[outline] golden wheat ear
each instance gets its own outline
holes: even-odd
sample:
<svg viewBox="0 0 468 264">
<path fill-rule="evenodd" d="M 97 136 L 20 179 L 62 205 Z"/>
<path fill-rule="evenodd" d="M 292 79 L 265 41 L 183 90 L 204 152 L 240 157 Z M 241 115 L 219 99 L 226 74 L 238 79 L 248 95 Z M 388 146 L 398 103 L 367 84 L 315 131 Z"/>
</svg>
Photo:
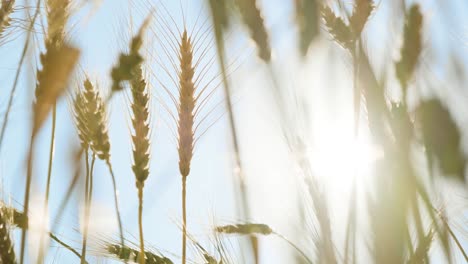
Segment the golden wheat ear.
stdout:
<svg viewBox="0 0 468 264">
<path fill-rule="evenodd" d="M 88 149 L 90 145 L 90 133 L 88 130 L 89 126 L 87 122 L 88 115 L 88 111 L 86 107 L 86 101 L 82 93 L 78 92 L 75 96 L 73 100 L 73 109 L 72 111 L 74 118 L 78 136 L 80 140 L 81 145 L 84 150 Z"/>
<path fill-rule="evenodd" d="M 143 186 L 145 181 L 149 175 L 150 145 L 150 111 L 149 107 L 150 97 L 148 91 L 147 84 L 143 76 L 141 67 L 138 67 L 133 74 L 134 76 L 131 81 L 131 93 L 133 98 L 131 106 L 133 115 L 132 116 L 133 133 L 132 135 L 134 164 L 133 164 L 132 169 L 136 177 L 137 185 Z"/>
<path fill-rule="evenodd" d="M 85 109 L 87 115 L 86 122 L 88 126 L 87 131 L 89 137 L 87 141 L 91 142 L 90 147 L 97 156 L 102 160 L 109 162 L 110 158 L 110 142 L 108 133 L 107 122 L 107 114 L 104 101 L 96 87 L 93 85 L 89 79 L 86 79 L 83 84 L 84 89 L 82 95 L 85 100 L 86 104 Z"/>
<path fill-rule="evenodd" d="M 194 72 L 194 68 L 192 64 L 193 56 L 193 50 L 191 40 L 188 36 L 185 29 L 181 37 L 179 58 L 180 58 L 179 90 L 178 122 L 178 142 L 179 164 L 179 169 L 181 174 L 184 178 L 188 176 L 190 172 L 190 165 L 193 154 L 194 134 L 193 130 L 194 124 L 194 118 L 195 98 L 194 93 L 195 88 L 193 80 Z"/>
</svg>

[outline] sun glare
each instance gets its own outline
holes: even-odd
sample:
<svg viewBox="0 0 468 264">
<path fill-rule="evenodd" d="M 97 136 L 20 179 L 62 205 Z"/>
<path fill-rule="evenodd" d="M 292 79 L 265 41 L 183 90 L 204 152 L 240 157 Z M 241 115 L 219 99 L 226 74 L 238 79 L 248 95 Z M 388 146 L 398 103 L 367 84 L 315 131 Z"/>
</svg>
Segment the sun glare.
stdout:
<svg viewBox="0 0 468 264">
<path fill-rule="evenodd" d="M 356 138 L 343 127 L 331 127 L 333 128 L 321 130 L 317 135 L 317 140 L 311 151 L 311 160 L 315 175 L 325 184 L 330 185 L 336 185 L 346 189 L 352 185 L 353 179 L 359 182 L 366 181 L 372 169 L 374 162 L 382 156 L 382 152 L 372 143 L 368 135 L 364 133 Z"/>
</svg>

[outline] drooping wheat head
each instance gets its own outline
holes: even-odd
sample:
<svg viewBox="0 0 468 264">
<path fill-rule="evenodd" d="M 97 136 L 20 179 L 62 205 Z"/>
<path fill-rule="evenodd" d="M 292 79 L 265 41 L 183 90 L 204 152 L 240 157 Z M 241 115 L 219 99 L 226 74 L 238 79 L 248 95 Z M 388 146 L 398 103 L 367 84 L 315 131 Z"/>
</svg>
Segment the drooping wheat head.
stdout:
<svg viewBox="0 0 468 264">
<path fill-rule="evenodd" d="M 117 244 L 107 244 L 106 247 L 106 251 L 111 255 L 116 257 L 122 261 L 132 261 L 137 262 L 140 255 L 140 251 L 129 247 L 122 247 Z M 155 254 L 149 251 L 145 251 L 146 263 L 149 264 L 174 264 L 169 258 Z"/>
<path fill-rule="evenodd" d="M 244 235 L 255 234 L 269 235 L 273 233 L 273 231 L 268 225 L 262 224 L 251 223 L 248 223 L 244 224 L 239 224 L 231 225 L 219 226 L 215 228 L 216 232 L 228 234 L 240 234 Z"/>
</svg>

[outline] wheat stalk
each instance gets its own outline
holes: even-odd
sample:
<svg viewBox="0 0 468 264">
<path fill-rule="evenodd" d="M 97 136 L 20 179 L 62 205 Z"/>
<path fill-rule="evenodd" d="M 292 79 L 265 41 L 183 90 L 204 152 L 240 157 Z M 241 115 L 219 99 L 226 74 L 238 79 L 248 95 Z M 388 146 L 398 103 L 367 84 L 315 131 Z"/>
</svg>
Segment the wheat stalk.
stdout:
<svg viewBox="0 0 468 264">
<path fill-rule="evenodd" d="M 408 264 L 427 263 L 426 261 L 426 257 L 428 252 L 429 251 L 433 241 L 434 234 L 434 230 L 431 228 L 426 235 L 425 234 L 419 242 L 416 248 L 411 254 L 408 259 L 406 263 Z"/>
<path fill-rule="evenodd" d="M 40 60 L 44 71 L 50 53 L 54 53 L 56 49 L 61 49 L 65 38 L 65 29 L 69 16 L 69 10 L 70 0 L 49 0 L 46 2 L 47 18 L 47 32 L 45 40 L 45 44 L 46 52 L 40 55 Z M 43 215 L 45 215 L 48 208 L 52 170 L 53 156 L 55 145 L 56 112 L 56 97 L 53 101 L 52 112 L 52 118 L 51 139 L 49 155 L 49 165 L 47 177 L 46 190 L 43 209 Z M 41 85 L 43 72 L 38 70 L 37 74 L 36 97 L 37 103 L 40 103 L 41 99 L 45 92 L 43 90 L 48 88 Z M 42 262 L 44 251 L 43 246 L 44 242 L 42 233 L 41 235 L 39 245 L 39 252 L 38 257 L 40 262 Z"/>
<path fill-rule="evenodd" d="M 33 120 L 32 133 L 27 162 L 27 174 L 25 186 L 24 209 L 26 213 L 29 209 L 29 195 L 32 178 L 32 166 L 34 143 L 36 135 L 46 118 L 50 110 L 55 104 L 56 101 L 65 90 L 69 78 L 77 62 L 80 53 L 79 50 L 68 45 L 64 44 L 59 47 L 49 51 L 45 54 L 41 55 L 43 63 L 43 69 L 38 74 L 37 79 L 38 83 L 37 90 L 41 91 L 39 94 L 33 107 Z M 24 257 L 24 251 L 26 236 L 26 230 L 22 230 L 21 240 L 20 263 L 23 263 Z"/>
</svg>

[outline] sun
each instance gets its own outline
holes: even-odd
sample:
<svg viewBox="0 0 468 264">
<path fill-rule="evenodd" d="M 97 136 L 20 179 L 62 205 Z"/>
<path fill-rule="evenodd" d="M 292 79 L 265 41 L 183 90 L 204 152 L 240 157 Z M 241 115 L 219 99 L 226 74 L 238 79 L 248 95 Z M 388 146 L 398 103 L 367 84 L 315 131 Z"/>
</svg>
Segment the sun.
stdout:
<svg viewBox="0 0 468 264">
<path fill-rule="evenodd" d="M 372 142 L 369 135 L 364 131 L 355 137 L 349 126 L 341 125 L 335 125 L 322 126 L 314 136 L 315 140 L 310 152 L 310 157 L 314 175 L 324 184 L 334 186 L 340 186 L 340 188 L 347 189 L 351 187 L 354 181 L 359 182 L 368 181 L 372 171 L 373 165 L 377 159 L 381 158 L 382 154 L 381 150 Z"/>
</svg>

